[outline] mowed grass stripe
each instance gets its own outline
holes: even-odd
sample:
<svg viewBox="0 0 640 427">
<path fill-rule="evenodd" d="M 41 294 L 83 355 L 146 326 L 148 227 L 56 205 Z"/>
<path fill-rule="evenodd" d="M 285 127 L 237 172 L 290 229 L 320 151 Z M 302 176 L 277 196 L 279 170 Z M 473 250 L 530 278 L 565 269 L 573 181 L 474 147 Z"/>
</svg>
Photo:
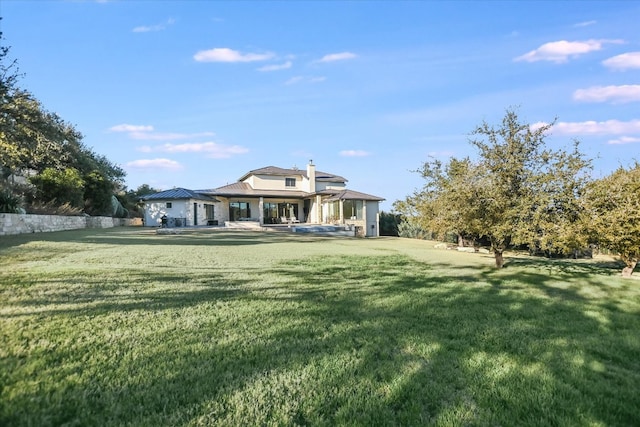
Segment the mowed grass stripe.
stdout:
<svg viewBox="0 0 640 427">
<path fill-rule="evenodd" d="M 143 230 L 123 229 L 10 237 L 0 242 L 0 425 L 601 425 L 640 425 L 638 384 L 640 380 L 640 292 L 637 281 L 619 279 L 610 263 L 513 258 L 505 270 L 493 270 L 491 257 L 432 249 L 434 243 L 400 239 L 337 239 L 269 233 L 223 233 L 159 236 Z"/>
</svg>

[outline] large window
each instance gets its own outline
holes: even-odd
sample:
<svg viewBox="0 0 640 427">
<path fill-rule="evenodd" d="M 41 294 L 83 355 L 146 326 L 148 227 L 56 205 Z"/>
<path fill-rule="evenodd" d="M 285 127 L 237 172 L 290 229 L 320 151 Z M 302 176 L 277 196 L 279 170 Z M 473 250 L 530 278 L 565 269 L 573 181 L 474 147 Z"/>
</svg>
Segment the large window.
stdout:
<svg viewBox="0 0 640 427">
<path fill-rule="evenodd" d="M 295 187 L 296 185 L 296 179 L 294 178 L 285 178 L 285 186 L 288 187 Z"/>
<path fill-rule="evenodd" d="M 278 218 L 278 203 L 270 203 L 268 202 L 263 204 L 263 210 L 264 222 L 268 224 L 277 223 L 276 219 Z"/>
<path fill-rule="evenodd" d="M 231 202 L 229 205 L 229 215 L 230 221 L 238 221 L 242 219 L 246 219 L 251 217 L 250 210 L 250 204 L 247 202 Z"/>
<path fill-rule="evenodd" d="M 344 200 L 343 205 L 343 214 L 345 219 L 362 220 L 363 218 L 363 200 Z"/>
<path fill-rule="evenodd" d="M 298 203 L 278 203 L 278 213 L 280 218 L 298 218 Z"/>
</svg>

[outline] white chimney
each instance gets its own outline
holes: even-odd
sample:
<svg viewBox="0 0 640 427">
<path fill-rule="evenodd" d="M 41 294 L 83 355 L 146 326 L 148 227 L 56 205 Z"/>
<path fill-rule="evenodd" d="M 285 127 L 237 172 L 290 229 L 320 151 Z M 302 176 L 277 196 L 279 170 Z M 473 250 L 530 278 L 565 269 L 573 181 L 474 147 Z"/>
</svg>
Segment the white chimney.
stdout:
<svg viewBox="0 0 640 427">
<path fill-rule="evenodd" d="M 309 192 L 311 193 L 315 193 L 316 191 L 316 169 L 314 163 L 313 165 L 313 160 L 310 160 L 307 166 L 307 176 L 309 180 Z"/>
</svg>

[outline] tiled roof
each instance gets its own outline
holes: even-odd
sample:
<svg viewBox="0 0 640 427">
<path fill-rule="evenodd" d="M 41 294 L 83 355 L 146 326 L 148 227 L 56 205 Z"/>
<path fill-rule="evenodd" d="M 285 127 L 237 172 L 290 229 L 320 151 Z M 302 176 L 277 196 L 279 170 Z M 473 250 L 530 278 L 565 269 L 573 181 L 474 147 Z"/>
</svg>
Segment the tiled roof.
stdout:
<svg viewBox="0 0 640 427">
<path fill-rule="evenodd" d="M 182 188 L 172 188 L 174 189 L 167 190 L 160 192 L 144 196 L 140 199 L 145 201 L 150 200 L 191 199 L 204 200 L 208 201 L 217 202 L 218 200 L 208 195 L 200 193 L 195 191 Z"/>
<path fill-rule="evenodd" d="M 343 190 L 326 199 L 327 201 L 350 200 L 355 200 L 378 201 L 382 201 L 386 199 L 364 193 L 359 192 L 352 190 Z"/>
</svg>

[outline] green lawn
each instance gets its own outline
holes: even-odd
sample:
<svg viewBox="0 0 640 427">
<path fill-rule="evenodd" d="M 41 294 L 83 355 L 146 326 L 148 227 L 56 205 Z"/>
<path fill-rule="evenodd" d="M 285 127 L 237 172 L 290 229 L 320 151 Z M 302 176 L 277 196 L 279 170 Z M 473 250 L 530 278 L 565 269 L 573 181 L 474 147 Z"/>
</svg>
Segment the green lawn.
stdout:
<svg viewBox="0 0 640 427">
<path fill-rule="evenodd" d="M 226 232 L 159 236 L 141 229 L 112 229 L 0 237 L 0 426 L 245 425 L 448 425 L 621 426 L 640 425 L 640 281 L 619 279 L 619 266 L 597 261 L 553 261 L 529 258 L 510 258 L 505 269 L 493 270 L 491 256 L 433 249 L 433 242 L 390 238 L 370 239 L 340 239 L 272 233 Z"/>
</svg>

